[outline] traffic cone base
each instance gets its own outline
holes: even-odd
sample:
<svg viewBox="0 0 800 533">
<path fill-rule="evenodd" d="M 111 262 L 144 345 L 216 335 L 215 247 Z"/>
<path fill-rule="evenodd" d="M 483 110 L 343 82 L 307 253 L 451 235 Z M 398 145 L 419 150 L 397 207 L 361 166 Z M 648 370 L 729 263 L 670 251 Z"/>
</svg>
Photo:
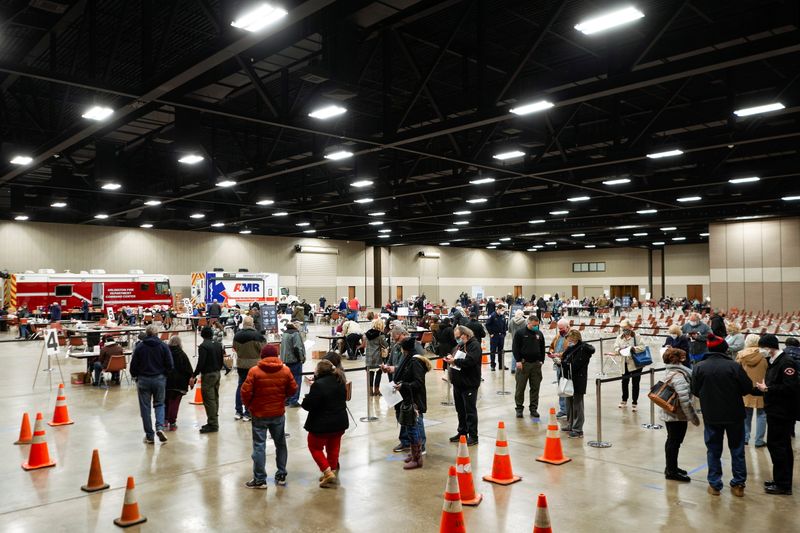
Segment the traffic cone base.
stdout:
<svg viewBox="0 0 800 533">
<path fill-rule="evenodd" d="M 521 481 L 521 477 L 516 475 L 512 475 L 512 477 L 508 479 L 501 479 L 493 478 L 490 474 L 481 478 L 485 481 L 501 485 L 509 485 Z"/>
<path fill-rule="evenodd" d="M 34 431 L 34 435 L 31 444 L 28 461 L 21 465 L 23 469 L 27 471 L 55 466 L 55 461 L 51 461 L 45 437 L 45 431 L 43 427 L 43 418 L 41 413 L 37 413 Z"/>
<path fill-rule="evenodd" d="M 201 388 L 201 383 L 199 379 L 195 386 L 195 395 L 193 400 L 188 403 L 195 405 L 203 405 L 203 400 Z"/>
<path fill-rule="evenodd" d="M 564 456 L 559 433 L 559 427 L 556 416 L 555 408 L 551 408 L 550 413 L 544 452 L 542 456 L 538 457 L 535 461 L 556 465 L 561 465 L 571 461 L 571 458 Z"/>
<path fill-rule="evenodd" d="M 463 513 L 457 474 L 456 467 L 451 465 L 449 469 L 440 524 L 440 533 L 466 533 Z"/>
<path fill-rule="evenodd" d="M 135 486 L 133 477 L 128 477 L 124 501 L 121 517 L 113 520 L 114 524 L 123 528 L 146 522 L 148 519 L 140 514 L 135 495 Z"/>
<path fill-rule="evenodd" d="M 48 425 L 53 426 L 58 426 L 69 425 L 74 423 L 69 417 L 64 390 L 64 383 L 58 385 L 59 386 L 56 404 L 52 420 L 48 422 Z"/>
<path fill-rule="evenodd" d="M 24 413 L 22 419 L 18 440 L 13 443 L 17 445 L 31 444 L 33 436 L 32 435 L 29 417 L 28 413 Z"/>
<path fill-rule="evenodd" d="M 546 496 L 543 494 L 538 494 L 537 505 L 533 530 L 533 533 L 552 533 L 552 529 L 548 510 Z"/>
<path fill-rule="evenodd" d="M 513 474 L 510 458 L 504 422 L 500 421 L 498 425 L 495 454 L 494 455 L 493 466 L 491 475 L 483 476 L 483 481 L 504 485 L 509 485 L 521 481 L 521 477 Z"/>
<path fill-rule="evenodd" d="M 465 435 L 461 435 L 460 437 L 456 462 L 456 469 L 460 492 L 461 503 L 464 505 L 475 506 L 479 505 L 482 500 L 482 494 L 476 493 L 473 480 L 471 464 Z"/>
<path fill-rule="evenodd" d="M 92 458 L 88 480 L 86 485 L 81 486 L 81 490 L 88 492 L 95 492 L 109 488 L 109 484 L 104 482 L 99 459 L 99 453 L 97 449 L 93 450 Z"/>
</svg>

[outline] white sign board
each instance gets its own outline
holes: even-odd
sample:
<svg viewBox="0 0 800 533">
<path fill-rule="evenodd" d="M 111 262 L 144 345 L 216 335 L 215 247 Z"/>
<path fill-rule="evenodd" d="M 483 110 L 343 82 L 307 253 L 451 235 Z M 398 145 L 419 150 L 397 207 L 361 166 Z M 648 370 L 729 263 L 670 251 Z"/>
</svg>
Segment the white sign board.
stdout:
<svg viewBox="0 0 800 533">
<path fill-rule="evenodd" d="M 45 331 L 45 347 L 48 355 L 56 355 L 58 352 L 59 346 L 57 334 L 57 330 L 48 328 Z"/>
<path fill-rule="evenodd" d="M 398 307 L 397 309 L 397 313 L 396 313 L 398 317 L 408 317 L 409 313 L 409 308 L 407 307 Z"/>
<path fill-rule="evenodd" d="M 106 307 L 107 317 L 109 321 L 114 321 L 115 319 L 113 308 L 109 306 L 110 307 Z"/>
</svg>

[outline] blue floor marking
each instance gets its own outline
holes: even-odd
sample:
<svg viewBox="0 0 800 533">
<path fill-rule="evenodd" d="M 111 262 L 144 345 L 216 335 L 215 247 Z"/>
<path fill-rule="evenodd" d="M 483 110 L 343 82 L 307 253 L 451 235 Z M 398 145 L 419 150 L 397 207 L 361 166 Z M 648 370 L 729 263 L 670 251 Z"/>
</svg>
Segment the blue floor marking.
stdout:
<svg viewBox="0 0 800 533">
<path fill-rule="evenodd" d="M 707 464 L 702 464 L 704 465 L 699 466 L 694 469 L 691 470 L 686 474 L 691 475 L 707 468 Z"/>
</svg>

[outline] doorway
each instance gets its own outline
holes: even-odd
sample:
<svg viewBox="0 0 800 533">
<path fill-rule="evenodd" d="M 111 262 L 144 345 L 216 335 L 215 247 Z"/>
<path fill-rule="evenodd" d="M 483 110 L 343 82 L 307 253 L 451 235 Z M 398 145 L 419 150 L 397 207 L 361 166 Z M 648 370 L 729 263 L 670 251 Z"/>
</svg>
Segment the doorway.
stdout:
<svg viewBox="0 0 800 533">
<path fill-rule="evenodd" d="M 396 300 L 398 301 L 402 301 L 403 299 L 403 286 L 396 286 Z"/>
<path fill-rule="evenodd" d="M 639 298 L 639 285 L 610 285 L 610 298 L 629 296 Z"/>
<path fill-rule="evenodd" d="M 348 286 L 348 300 L 353 300 L 356 296 L 356 287 L 354 286 Z"/>
<path fill-rule="evenodd" d="M 572 285 L 572 288 L 571 297 L 577 299 L 579 295 L 579 286 L 575 285 Z"/>
<path fill-rule="evenodd" d="M 686 285 L 686 294 L 688 299 L 691 300 L 697 299 L 699 301 L 703 301 L 703 285 Z"/>
<path fill-rule="evenodd" d="M 516 285 L 514 286 L 513 295 L 515 299 L 521 296 L 522 296 L 522 286 L 520 285 Z"/>
</svg>

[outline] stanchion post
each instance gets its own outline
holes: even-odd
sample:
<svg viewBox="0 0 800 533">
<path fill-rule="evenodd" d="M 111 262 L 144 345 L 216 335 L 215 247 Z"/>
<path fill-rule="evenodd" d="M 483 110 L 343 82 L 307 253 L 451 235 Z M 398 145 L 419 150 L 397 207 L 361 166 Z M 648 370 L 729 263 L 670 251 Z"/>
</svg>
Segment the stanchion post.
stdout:
<svg viewBox="0 0 800 533">
<path fill-rule="evenodd" d="M 657 430 L 662 428 L 663 426 L 655 423 L 655 404 L 652 402 L 650 402 L 650 423 L 641 425 L 646 429 L 652 429 Z M 650 379 L 650 390 L 652 390 L 654 386 L 654 377 L 655 369 L 651 368 L 649 371 Z"/>
<path fill-rule="evenodd" d="M 445 401 L 439 402 L 444 406 L 453 406 L 454 402 L 452 401 L 451 390 L 452 385 L 449 379 L 449 376 L 447 376 L 447 397 Z M 446 368 L 443 372 L 447 372 Z"/>
<path fill-rule="evenodd" d="M 501 389 L 496 392 L 497 395 L 509 395 L 510 391 L 505 391 L 505 378 L 506 370 L 504 362 L 505 353 L 504 349 L 501 353 Z"/>
<path fill-rule="evenodd" d="M 597 440 L 586 443 L 591 447 L 600 448 L 609 448 L 613 445 L 609 442 L 602 440 L 602 430 L 601 407 L 602 403 L 601 396 L 601 380 L 596 378 L 596 420 Z"/>
<path fill-rule="evenodd" d="M 372 414 L 372 402 L 369 393 L 371 386 L 371 372 L 370 368 L 366 368 L 367 389 L 368 393 L 366 399 L 367 397 L 367 416 L 359 419 L 362 422 L 373 422 L 379 419 Z"/>
</svg>

